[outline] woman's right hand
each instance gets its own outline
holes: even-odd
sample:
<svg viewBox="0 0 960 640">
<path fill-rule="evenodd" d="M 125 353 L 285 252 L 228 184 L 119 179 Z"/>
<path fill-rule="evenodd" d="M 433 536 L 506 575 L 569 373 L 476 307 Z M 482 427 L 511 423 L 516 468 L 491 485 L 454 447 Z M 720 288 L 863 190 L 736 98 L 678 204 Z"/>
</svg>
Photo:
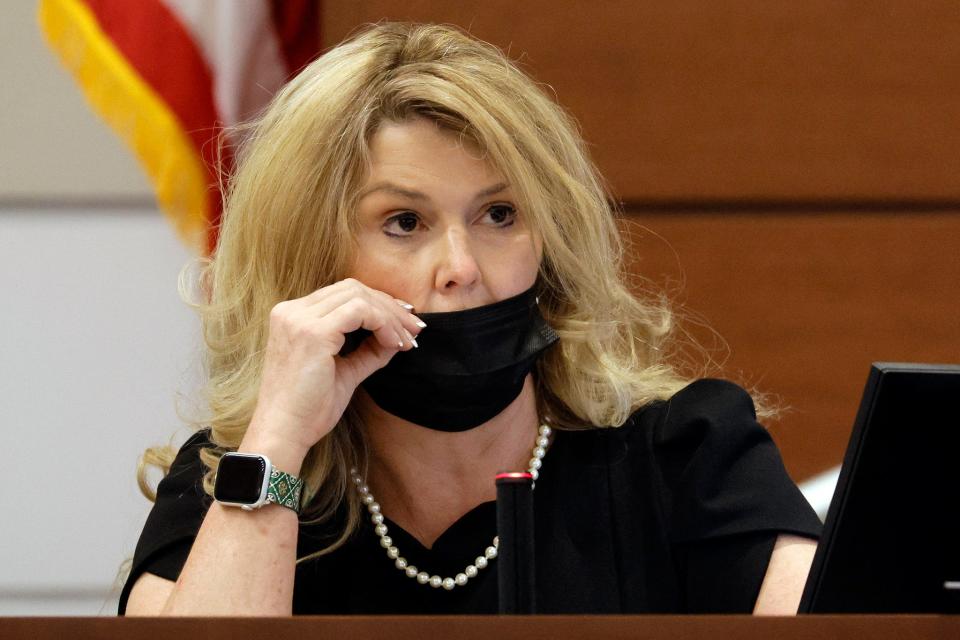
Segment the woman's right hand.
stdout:
<svg viewBox="0 0 960 640">
<path fill-rule="evenodd" d="M 383 367 L 397 352 L 414 348 L 413 340 L 424 326 L 401 301 L 352 279 L 346 279 L 318 290 L 302 298 L 282 302 L 274 306 L 270 313 L 268 337 L 256 410 L 239 449 L 268 455 L 276 466 L 289 473 L 296 473 L 307 451 L 334 428 L 347 406 L 357 386 L 376 370 Z M 338 355 L 344 344 L 346 334 L 362 328 L 374 334 L 347 356 Z"/>
</svg>

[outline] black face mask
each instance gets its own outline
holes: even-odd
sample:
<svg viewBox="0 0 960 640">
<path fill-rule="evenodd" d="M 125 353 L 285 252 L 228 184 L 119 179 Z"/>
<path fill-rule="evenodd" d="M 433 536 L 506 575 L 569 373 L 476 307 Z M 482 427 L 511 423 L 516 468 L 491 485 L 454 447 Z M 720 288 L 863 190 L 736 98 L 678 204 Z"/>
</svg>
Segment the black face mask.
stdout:
<svg viewBox="0 0 960 640">
<path fill-rule="evenodd" d="M 480 425 L 500 413 L 519 395 L 526 377 L 540 354 L 559 339 L 540 313 L 533 288 L 526 292 L 490 305 L 454 312 L 416 314 L 428 325 L 418 337 L 419 348 L 397 353 L 386 366 L 366 379 L 361 385 L 379 407 L 391 414 L 424 427 L 447 432 L 465 431 Z M 343 353 L 354 349 L 365 336 L 349 334 Z"/>
</svg>

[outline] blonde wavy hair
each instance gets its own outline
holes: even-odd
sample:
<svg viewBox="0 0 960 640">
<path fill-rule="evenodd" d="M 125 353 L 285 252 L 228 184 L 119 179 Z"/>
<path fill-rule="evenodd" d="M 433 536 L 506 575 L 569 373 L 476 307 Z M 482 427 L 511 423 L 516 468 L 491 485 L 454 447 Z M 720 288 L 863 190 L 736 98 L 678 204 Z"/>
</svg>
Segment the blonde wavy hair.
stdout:
<svg viewBox="0 0 960 640">
<path fill-rule="evenodd" d="M 210 414 L 191 425 L 209 429 L 213 446 L 200 454 L 208 470 L 203 482 L 209 494 L 220 455 L 239 446 L 255 408 L 260 383 L 271 308 L 281 301 L 301 297 L 344 278 L 354 250 L 354 211 L 368 171 L 370 138 L 382 123 L 425 117 L 466 140 L 506 177 L 518 196 L 520 212 L 543 240 L 544 254 L 538 278 L 542 313 L 561 338 L 537 363 L 534 373 L 537 400 L 542 417 L 561 429 L 621 426 L 637 408 L 671 396 L 688 382 L 669 362 L 666 346 L 673 319 L 662 297 L 632 295 L 622 269 L 623 250 L 609 189 L 592 162 L 574 120 L 500 50 L 451 26 L 382 23 L 368 26 L 312 63 L 283 88 L 259 119 L 246 125 L 235 171 L 226 184 L 224 215 L 216 252 L 203 268 L 201 283 L 208 296 L 195 305 L 201 317 L 208 379 L 203 395 Z M 349 407 L 332 433 L 312 448 L 302 468 L 306 522 L 326 522 L 345 507 L 345 526 L 324 550 L 299 561 L 337 549 L 357 528 L 361 511 L 356 491 L 348 491 L 350 466 L 366 469 L 364 433 L 355 411 Z M 152 496 L 144 476 L 146 463 L 168 468 L 174 452 L 167 447 L 147 450 L 138 475 L 142 490 Z M 189 288 L 181 273 L 181 291 Z"/>
</svg>

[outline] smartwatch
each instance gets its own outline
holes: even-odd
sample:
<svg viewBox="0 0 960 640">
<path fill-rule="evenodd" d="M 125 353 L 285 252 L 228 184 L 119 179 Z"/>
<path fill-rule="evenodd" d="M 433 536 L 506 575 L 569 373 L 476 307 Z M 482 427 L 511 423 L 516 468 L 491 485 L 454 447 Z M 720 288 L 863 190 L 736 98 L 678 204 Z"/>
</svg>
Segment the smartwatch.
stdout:
<svg viewBox="0 0 960 640">
<path fill-rule="evenodd" d="M 299 514 L 303 480 L 274 468 L 269 459 L 264 455 L 229 452 L 220 457 L 214 488 L 214 499 L 224 505 L 239 507 L 248 510 L 258 509 L 268 504 L 274 503 L 291 509 Z"/>
</svg>

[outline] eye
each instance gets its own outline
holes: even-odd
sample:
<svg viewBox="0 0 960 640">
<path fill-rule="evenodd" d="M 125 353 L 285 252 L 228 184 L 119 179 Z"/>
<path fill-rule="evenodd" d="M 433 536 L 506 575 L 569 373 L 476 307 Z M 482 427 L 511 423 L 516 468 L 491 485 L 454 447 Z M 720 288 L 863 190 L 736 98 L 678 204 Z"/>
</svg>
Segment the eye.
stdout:
<svg viewBox="0 0 960 640">
<path fill-rule="evenodd" d="M 513 207 L 508 205 L 492 205 L 486 212 L 485 217 L 490 219 L 494 226 L 501 227 L 508 227 L 514 223 L 517 213 Z"/>
<path fill-rule="evenodd" d="M 387 219 L 383 227 L 384 232 L 389 236 L 400 237 L 404 237 L 409 235 L 416 230 L 420 222 L 418 215 L 409 211 L 405 211 Z"/>
</svg>

